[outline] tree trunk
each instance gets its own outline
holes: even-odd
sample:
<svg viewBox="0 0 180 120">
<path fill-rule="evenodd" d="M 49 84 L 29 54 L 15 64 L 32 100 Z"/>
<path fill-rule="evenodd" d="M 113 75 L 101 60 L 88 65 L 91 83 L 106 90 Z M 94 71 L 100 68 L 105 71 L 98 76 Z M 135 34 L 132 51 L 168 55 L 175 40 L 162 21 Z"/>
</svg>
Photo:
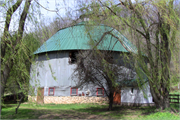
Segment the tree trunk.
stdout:
<svg viewBox="0 0 180 120">
<path fill-rule="evenodd" d="M 169 93 L 167 96 L 166 94 L 163 100 L 163 109 L 169 108 L 170 107 L 169 98 Z"/>
<path fill-rule="evenodd" d="M 23 93 L 20 93 L 21 98 L 17 107 L 15 110 L 16 115 L 18 111 L 18 109 L 25 96 Z"/>
<path fill-rule="evenodd" d="M 7 82 L 8 77 L 10 72 L 10 69 L 6 64 L 3 72 L 1 70 L 1 81 L 0 85 L 1 89 L 0 87 L 1 91 L 1 95 L 0 93 L 1 100 L 1 103 L 3 103 L 3 99 L 5 88 L 5 86 Z M 0 108 L 1 106 L 0 112 L 1 114 L 2 106 L 1 104 Z"/>
<path fill-rule="evenodd" d="M 9 77 L 11 66 L 10 64 L 8 67 L 7 63 L 4 67 L 3 72 L 1 72 L 1 98 L 4 96 L 5 86 L 7 82 L 8 77 Z"/>
<path fill-rule="evenodd" d="M 113 100 L 113 93 L 114 92 L 110 91 L 109 98 L 109 106 L 108 110 L 111 111 L 112 110 Z"/>
<path fill-rule="evenodd" d="M 159 109 L 163 110 L 170 107 L 169 100 L 169 92 L 167 88 L 163 91 L 163 89 L 162 85 L 158 91 L 157 88 L 153 88 L 152 86 L 154 85 L 150 85 L 150 90 L 153 98 L 154 104 L 155 104 L 157 109 Z"/>
</svg>

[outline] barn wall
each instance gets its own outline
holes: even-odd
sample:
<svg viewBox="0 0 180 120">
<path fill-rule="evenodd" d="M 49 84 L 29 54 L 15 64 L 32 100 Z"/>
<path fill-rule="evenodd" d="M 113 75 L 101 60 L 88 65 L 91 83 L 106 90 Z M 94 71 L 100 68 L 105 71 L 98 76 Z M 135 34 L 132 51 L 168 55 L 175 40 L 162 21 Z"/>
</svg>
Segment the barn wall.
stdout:
<svg viewBox="0 0 180 120">
<path fill-rule="evenodd" d="M 34 87 L 36 88 L 37 86 L 42 87 L 44 87 L 44 96 L 48 96 L 49 88 L 50 87 L 54 87 L 55 89 L 54 96 L 70 96 L 70 91 L 72 86 L 73 88 L 76 84 L 76 78 L 72 79 L 72 75 L 76 66 L 75 64 L 70 64 L 68 63 L 69 59 L 69 53 L 68 51 L 64 51 L 62 52 L 51 52 L 48 56 L 44 54 L 39 55 L 34 64 L 32 64 L 31 69 L 31 77 L 30 84 Z M 148 103 L 152 103 L 152 98 L 149 91 L 144 92 L 148 95 L 148 99 L 144 98 L 143 93 L 136 88 L 135 87 L 133 95 L 132 93 L 131 95 L 131 88 L 126 87 L 128 88 L 123 88 L 121 92 L 121 102 Z M 78 88 L 78 95 L 83 93 L 82 92 L 85 94 L 88 89 L 90 92 L 89 96 L 96 96 L 96 88 L 100 88 L 97 86 L 92 85 L 89 85 L 85 86 L 81 87 L 83 88 Z M 123 58 L 122 56 L 118 56 L 121 54 L 117 52 L 113 54 L 113 58 L 117 61 L 117 64 L 122 65 L 124 64 L 122 60 Z M 130 64 L 125 67 L 132 68 Z M 35 96 L 37 92 L 37 89 L 35 89 Z"/>
<path fill-rule="evenodd" d="M 31 69 L 31 78 L 30 83 L 32 86 L 39 87 L 44 87 L 44 96 L 48 96 L 49 88 L 50 87 L 54 87 L 55 89 L 54 96 L 70 96 L 70 91 L 72 87 L 76 86 L 76 78 L 73 78 L 72 80 L 72 75 L 76 66 L 75 64 L 69 64 L 69 52 L 67 51 L 65 52 L 54 52 L 48 55 L 48 57 L 47 59 L 47 55 L 39 55 L 37 59 L 35 64 L 32 64 Z M 83 88 L 78 88 L 78 94 L 82 94 L 83 91 L 85 95 L 88 89 L 90 92 L 89 96 L 96 96 L 96 88 L 100 88 L 97 86 L 92 85 L 89 85 L 85 86 L 81 87 Z M 37 92 L 35 89 L 35 96 Z"/>
<path fill-rule="evenodd" d="M 143 94 L 142 90 L 140 90 L 137 88 L 133 88 L 133 94 L 131 91 L 131 87 L 127 87 L 122 89 L 121 92 L 121 102 L 124 103 L 153 103 L 152 98 L 152 96 L 149 89 L 149 87 L 148 85 L 148 89 L 144 89 L 144 93 L 148 96 L 147 97 L 146 99 L 145 96 Z"/>
<path fill-rule="evenodd" d="M 49 87 L 55 87 L 55 96 L 65 96 L 70 95 L 70 88 L 74 86 L 75 86 L 75 84 L 73 80 L 72 82 L 71 75 L 72 74 L 74 67 L 75 69 L 75 65 L 73 63 L 72 65 L 68 63 L 69 52 L 62 52 L 60 53 L 56 52 L 54 53 L 48 54 L 48 58 L 47 57 L 45 54 L 41 55 L 38 56 L 36 63 L 32 65 L 32 68 L 35 69 L 34 74 L 32 72 L 31 75 L 32 80 L 30 81 L 32 86 L 37 86 L 44 87 L 44 95 L 46 96 L 48 95 Z M 37 82 L 37 83 L 40 83 L 36 85 L 34 81 L 38 81 Z M 49 61 L 48 59 L 49 58 Z"/>
</svg>

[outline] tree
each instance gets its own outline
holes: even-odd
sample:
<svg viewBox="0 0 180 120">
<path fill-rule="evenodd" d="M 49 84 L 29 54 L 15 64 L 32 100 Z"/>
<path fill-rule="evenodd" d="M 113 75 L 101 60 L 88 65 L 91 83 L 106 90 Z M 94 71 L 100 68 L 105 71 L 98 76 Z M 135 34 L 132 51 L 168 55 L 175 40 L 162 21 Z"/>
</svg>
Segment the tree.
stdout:
<svg viewBox="0 0 180 120">
<path fill-rule="evenodd" d="M 73 20 L 69 18 L 63 17 L 64 18 L 59 18 L 58 16 L 54 18 L 52 22 L 51 21 L 48 25 L 44 22 L 46 21 L 42 21 L 38 24 L 40 25 L 37 25 L 37 28 L 35 33 L 38 39 L 38 41 L 39 39 L 42 45 L 46 40 L 47 40 L 58 31 L 61 29 L 71 26 L 73 24 Z"/>
<path fill-rule="evenodd" d="M 113 53 L 112 51 L 103 51 L 92 49 L 93 50 L 85 51 L 81 51 L 77 56 L 78 59 L 77 66 L 74 73 L 74 78 L 78 78 L 77 87 L 82 87 L 90 84 L 96 86 L 103 88 L 106 96 L 108 97 L 109 101 L 109 105 L 108 110 L 112 110 L 113 101 L 114 95 L 114 93 L 119 91 L 120 89 L 118 82 L 119 83 L 125 80 L 126 82 L 130 82 L 131 80 L 135 78 L 136 74 L 133 70 L 125 67 L 125 65 L 123 66 L 118 65 L 116 60 L 111 58 Z"/>
<path fill-rule="evenodd" d="M 12 34 L 9 32 L 10 26 L 10 22 L 12 21 L 12 17 L 13 13 L 17 10 L 22 3 L 23 2 L 22 0 L 18 0 L 15 4 L 9 7 L 6 13 L 5 25 L 2 38 L 1 39 L 1 100 L 2 102 L 2 97 L 4 94 L 5 88 L 7 81 L 10 76 L 11 70 L 12 69 L 16 59 L 15 60 L 17 53 L 18 55 L 18 51 L 20 48 L 21 47 L 20 44 L 22 41 L 24 29 L 25 24 L 25 20 L 26 20 L 29 8 L 30 8 L 31 0 L 26 0 L 24 6 L 24 8 L 20 16 L 19 24 L 17 32 L 18 33 Z"/>
<path fill-rule="evenodd" d="M 50 10 L 42 6 L 39 2 L 35 0 L 32 3 L 32 0 L 9 0 L 1 6 L 0 7 L 5 8 L 2 10 L 8 10 L 6 11 L 5 12 L 5 22 L 3 34 L 1 37 L 1 102 L 6 88 L 6 91 L 16 93 L 22 92 L 23 93 L 18 106 L 17 105 L 16 114 L 21 101 L 24 97 L 24 96 L 28 94 L 29 89 L 29 85 L 30 75 L 29 75 L 31 63 L 33 63 L 34 57 L 33 52 L 39 47 L 39 43 L 41 43 L 36 39 L 39 37 L 36 33 L 37 31 L 33 32 L 32 28 L 31 31 L 32 32 L 26 31 L 27 23 L 33 22 L 35 22 L 31 24 L 37 24 L 36 17 L 32 17 L 37 11 L 38 6 L 41 6 L 42 8 L 47 10 L 51 12 L 55 12 L 58 14 L 59 9 L 55 10 Z M 12 28 L 12 24 L 19 27 L 13 29 L 16 32 L 12 32 Z M 13 16 L 17 16 L 14 19 Z M 17 17 L 17 21 L 15 20 Z M 27 27 L 31 28 L 30 26 Z M 13 84 L 14 84 L 14 86 L 11 85 Z M 13 86 L 12 87 L 11 87 L 9 85 Z M 19 14 L 16 13 L 18 12 Z"/>
<path fill-rule="evenodd" d="M 177 48 L 179 46 L 179 42 L 177 38 L 178 34 L 179 27 L 179 23 L 180 19 L 179 18 L 178 7 L 179 5 L 173 0 L 166 1 L 164 0 L 153 1 L 149 0 L 132 2 L 131 0 L 119 1 L 113 2 L 109 0 L 105 1 L 98 0 L 98 2 L 95 2 L 87 7 L 91 8 L 87 10 L 92 10 L 93 16 L 91 16 L 92 21 L 94 19 L 98 21 L 98 16 L 101 16 L 101 22 L 111 25 L 112 22 L 115 26 L 121 28 L 118 30 L 124 30 L 124 28 L 129 28 L 131 34 L 131 39 L 133 39 L 136 44 L 137 48 L 137 54 L 134 55 L 134 58 L 136 58 L 136 71 L 140 77 L 139 73 L 144 72 L 149 80 L 150 90 L 153 97 L 154 102 L 157 108 L 165 109 L 170 107 L 169 103 L 170 77 L 171 73 L 170 68 L 170 64 L 171 58 L 178 56 L 179 52 Z M 147 56 L 149 65 L 148 63 L 147 65 L 142 54 L 143 52 Z M 140 80 L 137 82 L 141 83 L 144 81 Z M 114 21 L 108 23 L 109 20 Z"/>
</svg>

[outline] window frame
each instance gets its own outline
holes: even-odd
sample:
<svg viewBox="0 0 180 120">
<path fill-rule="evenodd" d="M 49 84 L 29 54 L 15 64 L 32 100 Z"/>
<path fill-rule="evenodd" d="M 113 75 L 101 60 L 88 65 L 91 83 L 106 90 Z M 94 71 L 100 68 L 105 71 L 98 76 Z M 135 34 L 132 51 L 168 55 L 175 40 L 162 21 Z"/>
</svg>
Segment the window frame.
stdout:
<svg viewBox="0 0 180 120">
<path fill-rule="evenodd" d="M 104 96 L 104 88 L 97 88 L 96 91 L 96 95 L 99 96 Z M 98 89 L 101 89 L 102 90 L 102 94 L 99 95 L 98 93 Z"/>
<path fill-rule="evenodd" d="M 71 87 L 70 91 L 70 95 L 73 96 L 78 96 L 78 88 L 74 87 Z M 76 94 L 72 94 L 72 89 L 76 89 Z"/>
<path fill-rule="evenodd" d="M 54 96 L 55 88 L 53 87 L 49 87 L 48 92 L 48 96 Z M 53 94 L 50 94 L 50 89 L 53 89 Z"/>
</svg>

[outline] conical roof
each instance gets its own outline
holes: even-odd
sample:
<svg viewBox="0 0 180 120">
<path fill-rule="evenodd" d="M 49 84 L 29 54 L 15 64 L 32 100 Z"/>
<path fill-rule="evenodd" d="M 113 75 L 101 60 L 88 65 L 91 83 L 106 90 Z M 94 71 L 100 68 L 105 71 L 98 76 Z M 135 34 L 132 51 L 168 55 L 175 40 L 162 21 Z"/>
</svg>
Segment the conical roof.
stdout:
<svg viewBox="0 0 180 120">
<path fill-rule="evenodd" d="M 36 54 L 53 51 L 68 50 L 89 50 L 93 48 L 93 47 L 97 45 L 98 41 L 102 38 L 102 41 L 98 44 L 97 48 L 101 50 L 121 51 L 122 52 L 132 52 L 136 53 L 137 50 L 135 46 L 133 46 L 129 40 L 119 32 L 115 29 L 111 27 L 104 25 L 87 24 L 86 22 L 82 22 L 73 26 L 65 28 L 60 30 L 50 38 L 39 48 L 33 53 Z M 104 34 L 109 31 L 111 31 L 111 34 Z M 120 43 L 117 38 L 118 38 L 122 41 Z"/>
</svg>

